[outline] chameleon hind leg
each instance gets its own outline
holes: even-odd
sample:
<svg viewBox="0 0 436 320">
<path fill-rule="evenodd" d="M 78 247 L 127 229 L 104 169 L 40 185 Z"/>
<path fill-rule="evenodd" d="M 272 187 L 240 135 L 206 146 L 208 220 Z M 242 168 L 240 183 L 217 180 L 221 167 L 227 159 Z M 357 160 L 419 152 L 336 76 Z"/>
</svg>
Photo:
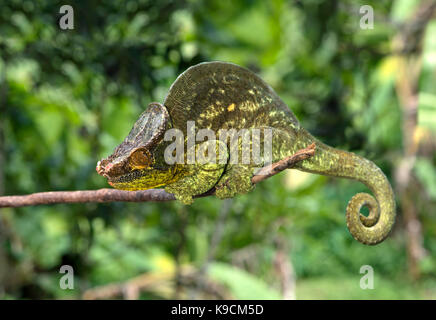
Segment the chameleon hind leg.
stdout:
<svg viewBox="0 0 436 320">
<path fill-rule="evenodd" d="M 218 140 L 210 140 L 196 145 L 192 149 L 188 150 L 188 154 L 194 150 L 196 157 L 195 163 L 185 165 L 188 172 L 185 177 L 165 187 L 165 191 L 174 194 L 176 198 L 185 204 L 189 204 L 193 203 L 193 196 L 205 193 L 206 192 L 213 188 L 222 175 L 227 164 L 228 156 L 227 146 L 222 142 Z M 204 153 L 207 149 L 209 151 L 214 151 L 205 156 Z"/>
</svg>

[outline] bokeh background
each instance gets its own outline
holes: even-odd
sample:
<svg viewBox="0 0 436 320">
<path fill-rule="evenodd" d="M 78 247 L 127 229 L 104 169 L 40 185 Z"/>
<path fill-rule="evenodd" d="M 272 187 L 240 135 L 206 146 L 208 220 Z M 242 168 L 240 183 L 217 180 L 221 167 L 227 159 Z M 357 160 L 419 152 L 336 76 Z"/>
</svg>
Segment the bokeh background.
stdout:
<svg viewBox="0 0 436 320">
<path fill-rule="evenodd" d="M 188 208 L 176 202 L 159 203 L 65 204 L 0 210 L 0 299 L 73 298 L 166 299 L 170 298 L 299 299 L 435 299 L 436 292 L 436 19 L 432 17 L 435 2 L 406 0 L 386 1 L 263 0 L 155 1 L 54 1 L 12 0 L 0 2 L 0 194 L 9 195 L 58 190 L 77 190 L 107 187 L 106 181 L 95 172 L 96 161 L 108 154 L 125 137 L 138 116 L 151 101 L 163 101 L 171 82 L 188 67 L 203 61 L 219 60 L 228 61 L 250 68 L 270 84 L 295 113 L 304 127 L 327 144 L 355 152 L 376 162 L 388 176 L 396 192 L 398 219 L 391 236 L 379 246 L 367 247 L 352 239 L 347 229 L 344 215 L 348 200 L 356 193 L 367 189 L 357 182 L 289 171 L 260 183 L 252 193 L 224 201 L 211 197 L 197 200 Z M 59 30 L 59 7 L 68 3 L 74 7 L 74 30 Z M 61 264 L 74 267 L 74 290 L 62 290 L 59 286 Z M 361 290 L 359 268 L 368 264 L 374 268 L 374 290 Z M 360 29 L 360 5 L 371 5 L 374 10 L 374 29 Z"/>
</svg>

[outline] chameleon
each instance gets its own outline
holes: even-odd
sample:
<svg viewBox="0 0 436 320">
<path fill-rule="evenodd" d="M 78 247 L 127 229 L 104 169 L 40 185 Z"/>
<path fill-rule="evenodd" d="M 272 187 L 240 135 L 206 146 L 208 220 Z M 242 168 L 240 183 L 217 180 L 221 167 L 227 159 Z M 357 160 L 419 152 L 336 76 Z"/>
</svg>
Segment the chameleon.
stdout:
<svg viewBox="0 0 436 320">
<path fill-rule="evenodd" d="M 346 209 L 346 220 L 349 231 L 356 240 L 367 245 L 375 245 L 387 238 L 394 224 L 396 212 L 394 194 L 388 179 L 379 167 L 371 161 L 359 155 L 331 147 L 318 140 L 302 127 L 294 114 L 269 85 L 252 71 L 231 63 L 215 61 L 194 65 L 178 76 L 170 88 L 162 104 L 154 102 L 141 114 L 128 135 L 110 156 L 99 161 L 96 168 L 97 172 L 108 179 L 108 183 L 116 189 L 127 190 L 143 190 L 162 187 L 185 204 L 192 203 L 193 197 L 214 189 L 216 196 L 222 199 L 250 192 L 254 188 L 251 177 L 267 158 L 264 151 L 258 162 L 244 162 L 238 157 L 247 145 L 240 135 L 235 140 L 210 137 L 193 143 L 187 143 L 190 130 L 198 134 L 201 128 L 217 132 L 221 130 L 243 130 L 250 135 L 264 130 L 257 140 L 253 139 L 248 144 L 249 151 L 257 147 L 265 147 L 267 135 L 272 145 L 268 160 L 275 162 L 292 155 L 297 151 L 315 143 L 316 149 L 314 156 L 300 162 L 292 168 L 311 173 L 357 180 L 367 186 L 375 197 L 367 193 L 358 193 L 351 198 Z M 170 146 L 174 141 L 166 139 L 165 133 L 172 129 L 177 130 L 184 136 L 179 142 L 183 148 L 177 162 L 169 163 L 168 156 L 173 156 L 176 150 Z M 207 154 L 214 154 L 224 161 L 187 161 L 188 155 Z M 367 216 L 359 212 L 364 205 L 370 210 Z M 187 127 L 188 122 L 194 125 L 194 129 Z"/>
</svg>

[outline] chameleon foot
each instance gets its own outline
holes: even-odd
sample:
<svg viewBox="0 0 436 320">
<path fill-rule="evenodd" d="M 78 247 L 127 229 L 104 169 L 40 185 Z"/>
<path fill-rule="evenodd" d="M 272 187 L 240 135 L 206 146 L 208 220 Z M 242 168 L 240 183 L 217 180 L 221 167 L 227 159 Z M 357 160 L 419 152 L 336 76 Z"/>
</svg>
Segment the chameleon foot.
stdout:
<svg viewBox="0 0 436 320">
<path fill-rule="evenodd" d="M 202 163 L 198 162 L 186 165 L 189 172 L 187 176 L 165 187 L 165 191 L 174 194 L 176 198 L 185 204 L 193 204 L 193 196 L 201 194 L 206 192 L 213 188 L 223 173 L 227 162 L 219 163 L 218 159 L 215 159 L 215 161 Z M 210 140 L 194 146 L 198 160 L 198 151 L 202 152 L 205 150 L 215 150 L 215 154 L 223 156 L 227 161 L 228 156 L 227 148 L 225 144 L 218 140 Z"/>
</svg>

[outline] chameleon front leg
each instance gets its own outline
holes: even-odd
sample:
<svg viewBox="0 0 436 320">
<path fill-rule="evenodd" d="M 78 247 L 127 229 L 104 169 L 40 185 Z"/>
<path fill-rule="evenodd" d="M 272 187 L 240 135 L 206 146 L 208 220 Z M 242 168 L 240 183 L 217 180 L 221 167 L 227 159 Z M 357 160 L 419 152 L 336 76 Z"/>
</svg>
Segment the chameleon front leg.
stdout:
<svg viewBox="0 0 436 320">
<path fill-rule="evenodd" d="M 230 153 L 229 162 L 223 175 L 220 179 L 216 186 L 216 196 L 221 199 L 227 198 L 231 198 L 238 194 L 244 194 L 250 192 L 254 187 L 251 181 L 255 166 L 252 161 L 252 151 L 255 144 L 260 147 L 260 130 L 258 129 L 256 133 L 259 137 L 256 141 L 254 138 L 254 133 L 256 132 L 250 129 L 240 136 L 235 137 L 238 139 L 235 144 L 234 137 L 230 137 L 230 147 L 229 151 Z"/>
<path fill-rule="evenodd" d="M 193 146 L 196 157 L 196 162 L 193 164 L 186 164 L 185 166 L 188 173 L 185 177 L 165 187 L 165 191 L 174 194 L 176 198 L 186 204 L 193 204 L 193 196 L 205 193 L 206 192 L 213 188 L 222 175 L 227 164 L 228 160 L 228 155 L 227 146 L 222 142 L 218 140 L 210 140 Z M 205 150 L 213 150 L 216 152 L 209 156 L 212 161 L 199 161 Z M 187 152 L 192 152 L 192 149 Z"/>
<path fill-rule="evenodd" d="M 251 181 L 255 169 L 253 166 L 247 165 L 233 164 L 235 165 L 229 165 L 224 174 L 216 186 L 216 190 L 215 194 L 219 199 L 231 198 L 238 194 L 244 194 L 249 192 L 255 188 Z"/>
<path fill-rule="evenodd" d="M 232 161 L 233 153 L 232 148 L 230 151 L 230 160 L 225 172 L 216 186 L 216 196 L 222 199 L 234 197 L 235 195 L 248 193 L 254 189 L 255 185 L 252 184 L 251 180 L 255 172 L 266 163 L 265 153 L 266 149 L 270 148 L 269 152 L 272 158 L 272 162 L 282 159 L 293 154 L 295 149 L 294 145 L 295 137 L 288 133 L 279 129 L 268 127 L 262 127 L 255 129 L 251 129 L 247 132 L 250 134 L 250 140 L 245 142 L 239 136 L 238 145 L 238 161 Z M 243 157 L 243 153 L 248 154 L 254 158 L 253 151 L 256 146 L 258 151 L 263 150 L 261 157 L 256 164 L 252 157 L 246 165 L 239 162 Z M 255 135 L 259 135 L 260 132 L 264 133 L 260 139 L 255 139 Z M 270 143 L 265 142 L 269 139 Z"/>
</svg>

